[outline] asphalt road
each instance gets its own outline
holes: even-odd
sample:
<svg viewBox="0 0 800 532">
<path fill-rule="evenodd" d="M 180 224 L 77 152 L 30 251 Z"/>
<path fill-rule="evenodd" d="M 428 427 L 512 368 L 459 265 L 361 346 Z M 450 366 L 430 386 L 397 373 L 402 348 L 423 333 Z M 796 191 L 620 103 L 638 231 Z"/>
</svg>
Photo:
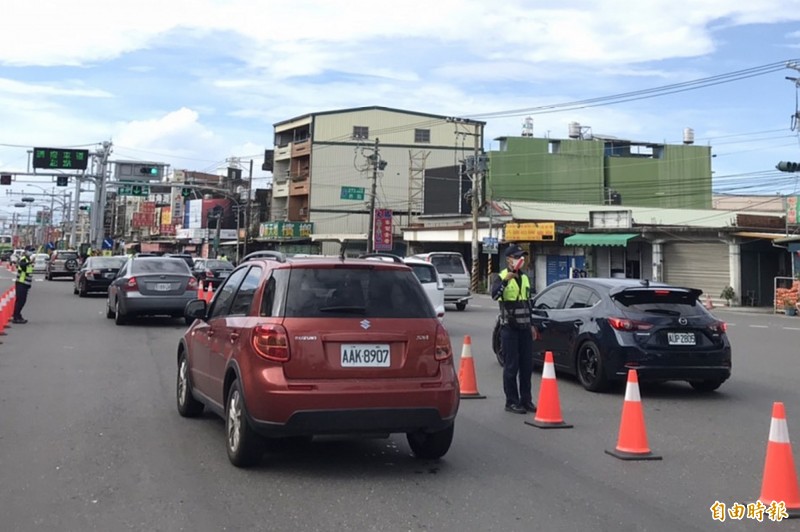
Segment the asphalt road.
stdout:
<svg viewBox="0 0 800 532">
<path fill-rule="evenodd" d="M 222 421 L 210 415 L 195 421 L 179 418 L 175 408 L 176 343 L 183 329 L 181 321 L 148 320 L 120 328 L 104 317 L 104 297 L 78 298 L 67 281 L 35 282 L 25 314 L 31 323 L 12 327 L 0 350 L 0 529 L 9 531 L 226 530 L 312 531 L 628 531 L 753 530 L 758 524 L 752 520 L 713 522 L 710 507 L 717 499 L 728 504 L 753 502 L 759 494 L 773 400 L 786 403 L 790 435 L 800 440 L 800 393 L 797 389 L 800 318 L 718 311 L 727 322 L 734 349 L 734 376 L 716 393 L 701 396 L 683 382 L 641 387 L 650 447 L 664 459 L 656 462 L 622 462 L 603 453 L 616 444 L 623 395 L 621 390 L 607 394 L 589 394 L 569 377 L 558 380 L 563 416 L 575 429 L 542 431 L 522 423 L 527 417 L 504 412 L 500 370 L 489 348 L 495 305 L 481 296 L 464 313 L 449 309 L 445 318 L 456 352 L 460 352 L 465 334 L 471 334 L 479 389 L 488 399 L 462 401 L 452 450 L 440 462 L 413 459 L 403 436 L 380 440 L 327 439 L 294 449 L 270 449 L 259 467 L 243 471 L 230 465 L 225 453 Z M 778 524 L 782 530 L 800 530 L 799 521 Z M 11 274 L 0 270 L 0 286 L 9 286 Z M 534 392 L 538 392 L 540 374 L 534 374 Z"/>
</svg>

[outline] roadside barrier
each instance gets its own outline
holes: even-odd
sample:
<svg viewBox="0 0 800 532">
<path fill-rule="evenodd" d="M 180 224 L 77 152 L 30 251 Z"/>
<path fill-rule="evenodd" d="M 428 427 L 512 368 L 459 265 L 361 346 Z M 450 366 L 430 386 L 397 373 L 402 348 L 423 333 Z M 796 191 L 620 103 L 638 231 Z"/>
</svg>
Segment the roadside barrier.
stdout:
<svg viewBox="0 0 800 532">
<path fill-rule="evenodd" d="M 758 501 L 769 506 L 773 502 L 784 502 L 789 517 L 800 517 L 800 493 L 787 424 L 784 404 L 780 402 L 774 402 L 769 434 L 760 496 Z"/>
<path fill-rule="evenodd" d="M 661 456 L 654 455 L 649 448 L 642 405 L 638 383 L 638 375 L 635 369 L 629 369 L 617 446 L 614 450 L 605 450 L 607 454 L 623 460 L 662 460 Z"/>
<path fill-rule="evenodd" d="M 526 424 L 540 428 L 546 429 L 553 428 L 572 428 L 573 425 L 565 423 L 562 417 L 552 351 L 546 351 L 537 407 L 533 421 L 525 421 Z"/>
<path fill-rule="evenodd" d="M 460 397 L 463 399 L 484 399 L 486 396 L 480 394 L 478 390 L 474 362 L 471 349 L 471 335 L 465 335 L 462 350 L 458 377 L 460 388 Z"/>
</svg>

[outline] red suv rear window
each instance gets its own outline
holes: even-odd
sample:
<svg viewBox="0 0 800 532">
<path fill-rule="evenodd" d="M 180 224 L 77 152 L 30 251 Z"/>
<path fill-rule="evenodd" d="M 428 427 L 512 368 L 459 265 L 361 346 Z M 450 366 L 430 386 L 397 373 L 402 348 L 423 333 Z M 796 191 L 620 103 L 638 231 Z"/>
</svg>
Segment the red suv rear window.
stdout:
<svg viewBox="0 0 800 532">
<path fill-rule="evenodd" d="M 348 317 L 361 316 L 375 318 L 436 318 L 435 313 L 418 280 L 410 270 L 390 269 L 367 267 L 300 268 L 294 267 L 289 277 L 285 317 Z"/>
</svg>

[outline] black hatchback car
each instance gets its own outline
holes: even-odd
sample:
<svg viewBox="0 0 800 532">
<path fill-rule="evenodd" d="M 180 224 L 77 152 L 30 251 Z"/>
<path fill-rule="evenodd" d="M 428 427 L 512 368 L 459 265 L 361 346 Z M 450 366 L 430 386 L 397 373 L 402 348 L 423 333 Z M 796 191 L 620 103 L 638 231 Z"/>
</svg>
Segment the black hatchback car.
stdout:
<svg viewBox="0 0 800 532">
<path fill-rule="evenodd" d="M 95 257 L 89 257 L 85 260 L 80 269 L 74 276 L 74 282 L 73 293 L 81 297 L 85 297 L 89 292 L 100 292 L 107 293 L 109 286 L 117 274 L 128 258 L 125 256 L 99 256 Z"/>
<path fill-rule="evenodd" d="M 581 384 L 589 391 L 603 391 L 611 382 L 624 380 L 629 369 L 636 369 L 642 381 L 686 380 L 698 391 L 715 391 L 731 374 L 731 348 L 726 332 L 726 325 L 705 309 L 698 299 L 703 291 L 631 279 L 580 278 L 555 282 L 532 299 L 532 321 L 534 329 L 534 360 L 542 364 L 545 351 L 552 351 L 557 369 L 576 375 Z"/>
</svg>

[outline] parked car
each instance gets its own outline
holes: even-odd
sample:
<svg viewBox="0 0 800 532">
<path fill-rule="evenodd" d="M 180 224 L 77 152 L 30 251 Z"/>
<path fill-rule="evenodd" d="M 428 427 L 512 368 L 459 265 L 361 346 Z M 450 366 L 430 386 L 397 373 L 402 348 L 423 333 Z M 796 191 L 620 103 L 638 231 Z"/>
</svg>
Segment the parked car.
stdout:
<svg viewBox="0 0 800 532">
<path fill-rule="evenodd" d="M 51 254 L 45 270 L 45 278 L 50 281 L 57 277 L 73 277 L 80 267 L 79 262 L 80 258 L 78 252 L 74 250 L 56 250 Z"/>
<path fill-rule="evenodd" d="M 115 256 L 107 257 L 99 256 L 97 257 L 88 257 L 83 263 L 80 269 L 74 276 L 74 282 L 73 293 L 81 297 L 85 297 L 88 293 L 95 292 L 102 292 L 107 293 L 109 286 L 117 274 L 128 258 L 125 256 Z"/>
<path fill-rule="evenodd" d="M 310 437 L 322 434 L 387 436 L 392 433 L 406 433 L 410 448 L 417 457 L 431 459 L 443 456 L 450 448 L 459 401 L 459 388 L 449 335 L 437 317 L 413 271 L 404 264 L 355 259 L 323 258 L 288 259 L 278 254 L 244 261 L 224 282 L 209 305 L 200 299 L 187 304 L 186 317 L 196 319 L 178 343 L 177 409 L 183 417 L 197 416 L 206 408 L 224 418 L 227 454 L 235 466 L 248 466 L 261 459 L 263 438 Z"/>
<path fill-rule="evenodd" d="M 109 286 L 108 291 L 106 315 L 109 319 L 114 318 L 117 325 L 123 325 L 131 318 L 138 316 L 168 315 L 175 318 L 184 316 L 186 304 L 196 298 L 198 284 L 185 262 L 181 258 L 161 257 L 135 257 L 127 260 Z"/>
<path fill-rule="evenodd" d="M 413 255 L 413 258 L 419 259 L 434 265 L 441 277 L 444 285 L 444 296 L 446 304 L 454 304 L 457 310 L 461 311 L 465 310 L 468 300 L 472 297 L 471 290 L 471 279 L 470 272 L 465 263 L 462 255 L 457 252 L 431 252 L 422 254 Z"/>
<path fill-rule="evenodd" d="M 38 253 L 31 256 L 31 260 L 34 268 L 34 272 L 37 273 L 45 272 L 47 267 L 47 263 L 49 259 L 49 255 L 42 253 Z"/>
<path fill-rule="evenodd" d="M 631 279 L 577 278 L 555 282 L 532 299 L 532 322 L 534 330 L 534 361 L 542 365 L 545 351 L 552 351 L 556 369 L 575 375 L 587 391 L 603 391 L 612 382 L 625 380 L 629 368 L 637 369 L 640 381 L 686 380 L 698 391 L 714 391 L 731 376 L 731 346 L 726 333 L 726 324 L 707 311 L 698 299 L 703 291 Z"/>
<path fill-rule="evenodd" d="M 212 259 L 195 259 L 194 264 L 193 273 L 196 279 L 203 282 L 204 286 L 210 285 L 216 287 L 224 281 L 234 269 L 233 265 L 228 261 Z"/>
<path fill-rule="evenodd" d="M 9 262 L 11 261 L 11 257 L 13 254 L 13 250 L 8 249 L 10 250 L 5 250 L 1 252 L 0 253 L 0 262 Z"/>
<path fill-rule="evenodd" d="M 411 257 L 403 258 L 391 254 L 383 253 L 371 253 L 373 254 L 362 255 L 361 258 L 373 258 L 401 262 L 411 267 L 415 275 L 420 282 L 434 309 L 438 318 L 442 320 L 445 314 L 444 287 L 443 283 L 435 267 L 430 263 Z"/>
</svg>

